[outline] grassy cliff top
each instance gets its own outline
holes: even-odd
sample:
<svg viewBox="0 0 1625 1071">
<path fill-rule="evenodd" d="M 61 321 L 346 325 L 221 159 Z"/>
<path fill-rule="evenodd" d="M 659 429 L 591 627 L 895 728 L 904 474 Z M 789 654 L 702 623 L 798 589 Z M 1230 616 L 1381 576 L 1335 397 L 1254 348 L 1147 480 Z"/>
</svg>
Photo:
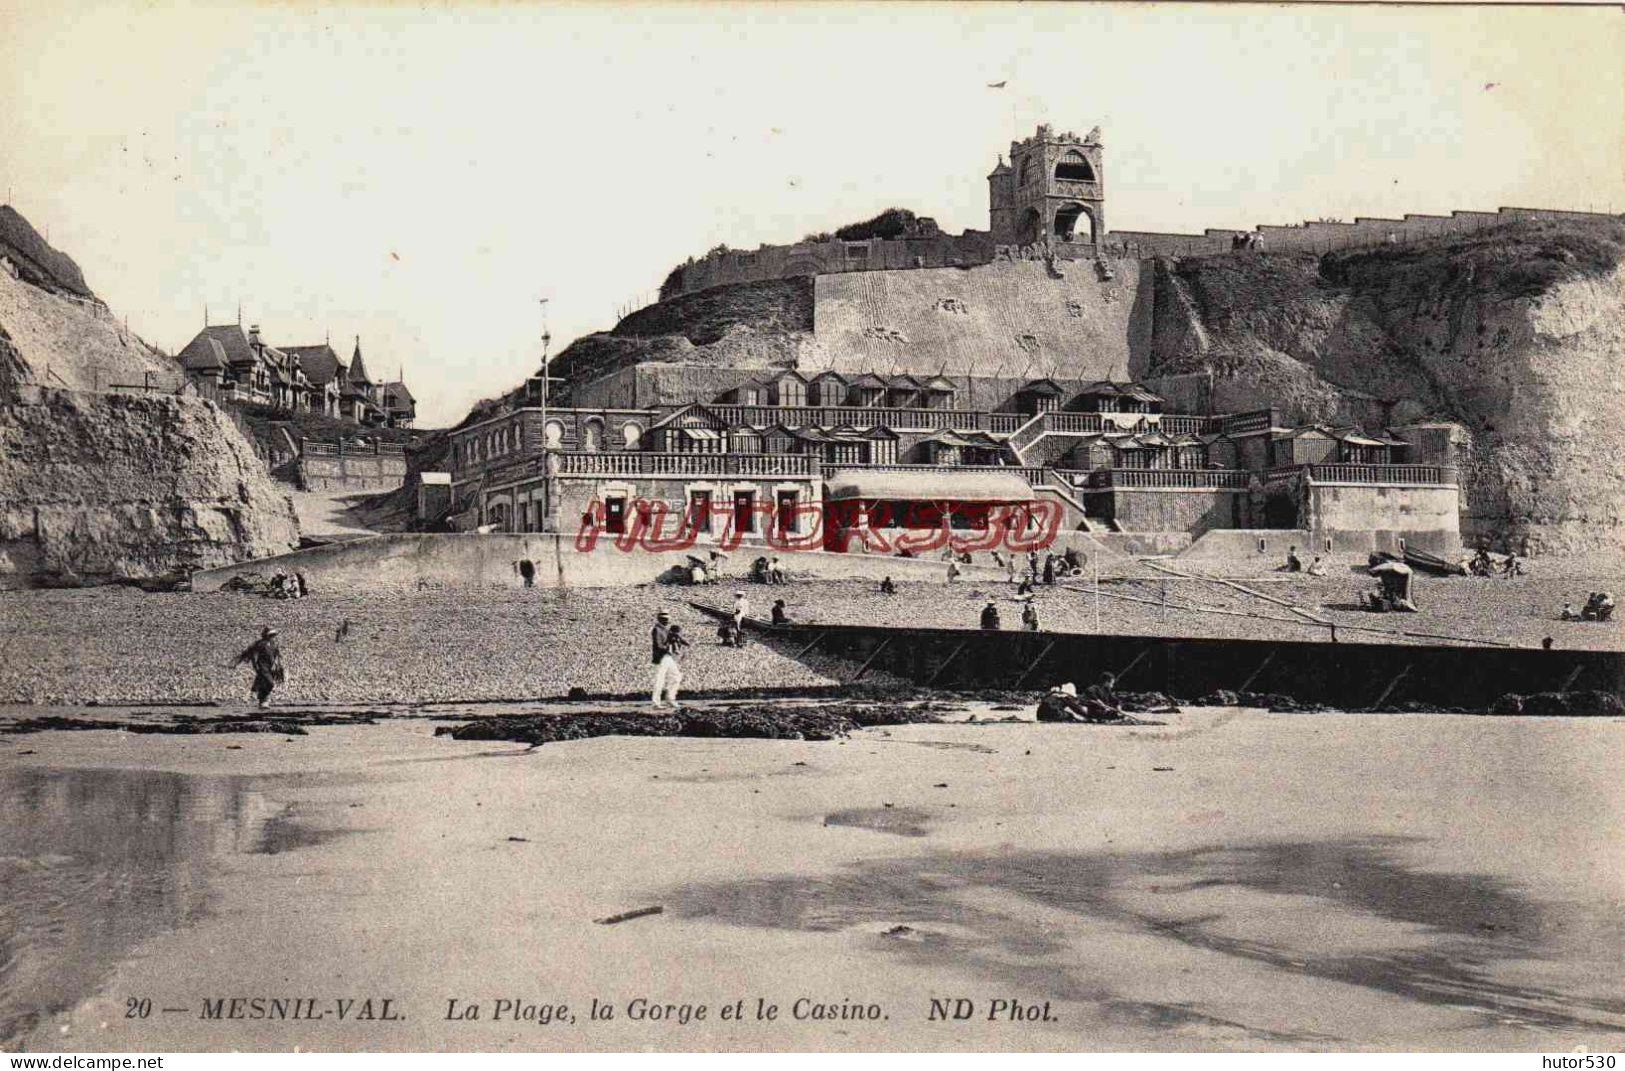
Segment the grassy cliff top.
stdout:
<svg viewBox="0 0 1625 1071">
<path fill-rule="evenodd" d="M 1625 223 L 1612 220 L 1520 220 L 1474 233 L 1331 253 L 1322 258 L 1320 272 L 1330 282 L 1351 286 L 1409 284 L 1445 285 L 1469 281 L 1480 290 L 1508 298 L 1535 297 L 1570 278 L 1603 276 L 1615 270 L 1625 252 Z"/>
</svg>

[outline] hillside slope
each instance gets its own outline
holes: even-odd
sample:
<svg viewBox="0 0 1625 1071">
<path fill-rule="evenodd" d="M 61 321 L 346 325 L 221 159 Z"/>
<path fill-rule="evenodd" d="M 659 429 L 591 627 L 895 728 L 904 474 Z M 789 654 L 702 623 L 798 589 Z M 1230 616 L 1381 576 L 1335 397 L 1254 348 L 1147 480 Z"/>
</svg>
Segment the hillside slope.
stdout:
<svg viewBox="0 0 1625 1071">
<path fill-rule="evenodd" d="M 676 363 L 717 367 L 761 368 L 792 365 L 812 346 L 813 310 L 813 279 L 809 276 L 721 286 L 652 305 L 628 315 L 612 331 L 584 336 L 565 348 L 551 364 L 551 373 L 566 380 L 554 397 L 562 404 L 568 404 L 572 388 L 640 363 Z"/>
<path fill-rule="evenodd" d="M 1211 372 L 1218 410 L 1278 404 L 1291 419 L 1397 424 L 1427 418 L 1456 421 L 1474 438 L 1464 472 L 1464 536 L 1522 539 L 1549 553 L 1618 552 L 1625 543 L 1625 469 L 1618 457 L 1625 440 L 1625 229 L 1618 224 L 1524 223 L 1472 235 L 1332 254 L 1245 254 L 1160 263 L 1152 349 L 1143 375 Z"/>
</svg>

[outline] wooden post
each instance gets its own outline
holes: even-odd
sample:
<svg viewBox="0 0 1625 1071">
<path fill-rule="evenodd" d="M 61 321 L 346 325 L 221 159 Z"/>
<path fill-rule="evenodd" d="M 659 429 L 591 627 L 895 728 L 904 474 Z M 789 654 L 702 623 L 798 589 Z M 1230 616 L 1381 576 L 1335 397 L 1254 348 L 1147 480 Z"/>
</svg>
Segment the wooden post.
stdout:
<svg viewBox="0 0 1625 1071">
<path fill-rule="evenodd" d="M 1051 640 L 1044 647 L 1039 654 L 1016 680 L 1012 686 L 1013 688 L 1020 687 L 1047 657 L 1057 641 Z"/>
<path fill-rule="evenodd" d="M 866 660 L 862 663 L 849 682 L 855 682 L 859 680 L 876 660 L 890 645 L 892 638 L 887 636 L 877 647 Z"/>
<path fill-rule="evenodd" d="M 1141 650 L 1129 663 L 1114 675 L 1115 682 L 1120 685 L 1123 677 L 1139 663 L 1151 649 L 1149 646 Z"/>
<path fill-rule="evenodd" d="M 926 687 L 934 684 L 948 666 L 953 663 L 969 641 L 965 640 L 958 643 L 943 662 L 925 683 Z"/>
<path fill-rule="evenodd" d="M 1408 675 L 1412 668 L 1412 664 L 1407 664 L 1399 673 L 1394 676 L 1372 704 L 1369 709 L 1376 710 L 1385 702 L 1401 680 Z"/>
<path fill-rule="evenodd" d="M 1094 611 L 1094 631 L 1097 635 L 1101 630 L 1099 578 L 1099 554 L 1091 555 L 1093 567 Z"/>
<path fill-rule="evenodd" d="M 1276 656 L 1277 652 L 1272 650 L 1261 662 L 1257 668 L 1242 682 L 1237 691 L 1246 692 L 1266 667 L 1270 665 Z"/>
<path fill-rule="evenodd" d="M 1570 690 L 1584 671 L 1585 667 L 1583 663 L 1576 666 L 1568 675 L 1561 686 L 1557 690 L 1560 692 L 1566 692 Z"/>
</svg>

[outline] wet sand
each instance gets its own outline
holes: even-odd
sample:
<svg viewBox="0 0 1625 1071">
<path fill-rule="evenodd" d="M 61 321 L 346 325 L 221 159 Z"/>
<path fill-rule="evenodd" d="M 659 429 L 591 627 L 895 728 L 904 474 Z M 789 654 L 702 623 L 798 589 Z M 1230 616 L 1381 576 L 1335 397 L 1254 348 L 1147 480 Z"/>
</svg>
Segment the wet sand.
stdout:
<svg viewBox="0 0 1625 1071">
<path fill-rule="evenodd" d="M 8 821 L 0 838 L 0 1028 L 15 1031 L 5 1048 L 85 1050 L 350 1049 L 1569 1049 L 1616 1049 L 1625 1039 L 1619 757 L 1625 722 L 1395 715 L 1283 715 L 1196 708 L 1152 728 L 953 723 L 866 730 L 843 742 L 606 738 L 537 747 L 436 739 L 429 719 L 311 728 L 309 736 L 140 736 L 108 731 L 39 733 L 0 740 L 0 793 Z M 313 998 L 320 1021 L 204 1020 L 206 1000 Z M 704 1021 L 630 1019 L 636 999 L 708 1006 Z M 877 1008 L 882 1020 L 794 1018 L 798 1001 Z M 570 1007 L 560 1021 L 493 1019 L 497 1000 Z M 1033 1009 L 1033 1021 L 988 1020 L 994 999 Z M 607 926 L 592 921 L 658 904 L 664 911 Z M 933 998 L 949 1013 L 975 1007 L 968 1019 L 930 1019 Z M 613 1020 L 587 1021 L 593 998 L 614 1008 Z M 756 1019 L 758 998 L 780 1007 L 775 1021 Z M 447 1021 L 448 1000 L 482 1016 Z"/>
</svg>

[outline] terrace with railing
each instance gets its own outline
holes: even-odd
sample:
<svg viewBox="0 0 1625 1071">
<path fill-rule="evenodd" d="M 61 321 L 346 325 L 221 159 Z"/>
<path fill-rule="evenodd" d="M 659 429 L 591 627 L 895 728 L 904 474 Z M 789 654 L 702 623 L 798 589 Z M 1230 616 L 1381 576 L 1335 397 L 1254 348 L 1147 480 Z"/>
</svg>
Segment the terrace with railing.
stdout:
<svg viewBox="0 0 1625 1071">
<path fill-rule="evenodd" d="M 367 443 L 341 442 L 335 443 L 301 439 L 300 444 L 301 455 L 316 457 L 339 457 L 404 456 L 406 449 L 405 444 L 386 442 L 371 442 Z"/>
<path fill-rule="evenodd" d="M 842 470 L 860 470 L 864 472 L 896 472 L 931 475 L 949 475 L 973 473 L 997 473 L 1017 475 L 1033 486 L 1043 483 L 1043 468 L 1034 466 L 990 465 L 940 465 L 918 464 L 839 464 L 825 463 L 821 465 L 823 475 L 827 480 L 834 472 Z"/>
<path fill-rule="evenodd" d="M 1090 491 L 1104 491 L 1120 489 L 1141 489 L 1242 490 L 1247 488 L 1251 474 L 1248 470 L 1230 469 L 1135 469 L 1114 468 L 1087 471 L 1079 470 L 1067 470 L 1064 474 L 1072 478 L 1086 477 Z"/>
<path fill-rule="evenodd" d="M 558 474 L 565 477 L 586 476 L 709 476 L 810 477 L 819 475 L 820 459 L 814 455 L 761 455 L 757 454 L 631 451 L 617 453 L 561 452 L 551 455 L 558 459 Z"/>
<path fill-rule="evenodd" d="M 1268 470 L 1268 478 L 1281 478 L 1301 475 L 1320 483 L 1377 484 L 1423 486 L 1457 486 L 1457 470 L 1452 466 L 1435 465 L 1323 463 L 1275 467 Z"/>
<path fill-rule="evenodd" d="M 895 429 L 940 430 L 994 430 L 992 417 L 1000 415 L 984 411 L 949 409 L 838 406 L 773 406 L 714 404 L 707 403 L 707 408 L 732 425 L 768 426 L 781 423 L 791 426 L 835 427 L 840 425 L 867 426 L 880 425 Z"/>
</svg>

